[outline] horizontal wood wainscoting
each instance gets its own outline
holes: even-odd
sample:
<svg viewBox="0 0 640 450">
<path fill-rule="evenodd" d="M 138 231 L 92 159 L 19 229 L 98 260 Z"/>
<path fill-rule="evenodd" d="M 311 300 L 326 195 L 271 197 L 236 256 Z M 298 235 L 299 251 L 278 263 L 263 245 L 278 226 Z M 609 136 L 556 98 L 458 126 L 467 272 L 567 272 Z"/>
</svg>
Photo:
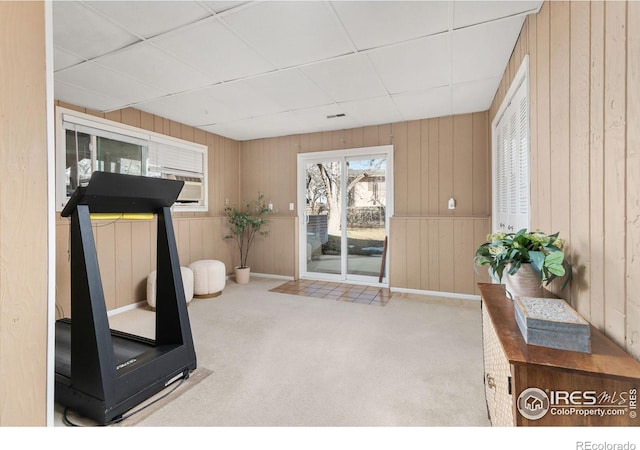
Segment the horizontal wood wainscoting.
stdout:
<svg viewBox="0 0 640 450">
<path fill-rule="evenodd" d="M 457 217 L 392 217 L 390 224 L 390 240 L 389 244 L 390 266 L 389 274 L 391 288 L 399 288 L 467 294 L 480 294 L 476 283 L 488 281 L 487 269 L 481 268 L 475 273 L 473 265 L 473 258 L 477 247 L 483 243 L 490 232 L 491 217 Z"/>
<path fill-rule="evenodd" d="M 134 221 L 128 220 L 93 222 L 93 227 L 107 310 L 111 310 L 146 300 L 146 278 L 156 265 L 156 219 L 148 221 Z M 234 266 L 239 262 L 237 249 L 232 241 L 223 239 L 228 232 L 227 218 L 223 216 L 210 217 L 173 217 L 179 257 L 181 266 L 187 266 L 192 262 L 203 259 L 216 259 L 225 263 L 227 274 L 232 274 Z M 297 238 L 297 218 L 283 217 L 269 217 L 271 235 L 264 239 L 256 239 L 249 258 L 253 272 L 293 277 L 297 274 Z M 56 225 L 56 301 L 58 308 L 58 316 L 70 317 L 70 272 L 69 249 L 69 223 L 67 219 L 58 218 Z"/>
</svg>

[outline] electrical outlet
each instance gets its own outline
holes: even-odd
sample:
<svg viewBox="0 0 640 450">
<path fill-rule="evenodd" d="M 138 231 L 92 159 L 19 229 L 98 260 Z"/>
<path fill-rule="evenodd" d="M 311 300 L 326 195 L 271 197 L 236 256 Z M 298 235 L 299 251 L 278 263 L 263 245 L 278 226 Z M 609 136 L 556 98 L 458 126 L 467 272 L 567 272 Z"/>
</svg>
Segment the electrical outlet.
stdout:
<svg viewBox="0 0 640 450">
<path fill-rule="evenodd" d="M 290 211 L 294 211 L 295 210 L 295 206 L 294 203 L 289 203 L 289 209 Z"/>
<path fill-rule="evenodd" d="M 448 202 L 448 209 L 452 210 L 455 209 L 456 205 L 455 199 L 454 198 L 450 198 Z"/>
<path fill-rule="evenodd" d="M 268 204 L 268 209 L 271 211 L 273 211 L 273 204 L 271 203 Z"/>
</svg>

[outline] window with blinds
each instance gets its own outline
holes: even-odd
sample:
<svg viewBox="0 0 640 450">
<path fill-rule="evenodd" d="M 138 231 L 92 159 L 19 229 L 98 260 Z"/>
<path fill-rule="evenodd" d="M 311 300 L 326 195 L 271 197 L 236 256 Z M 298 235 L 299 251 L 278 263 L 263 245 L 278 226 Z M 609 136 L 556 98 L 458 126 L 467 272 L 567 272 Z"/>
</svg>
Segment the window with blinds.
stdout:
<svg viewBox="0 0 640 450">
<path fill-rule="evenodd" d="M 527 75 L 528 69 L 527 58 L 514 80 L 514 84 L 507 94 L 494 122 L 493 129 L 494 138 L 493 143 L 493 222 L 494 230 L 500 230 L 508 232 L 516 232 L 523 228 L 529 228 L 530 215 L 529 146 L 529 111 Z"/>
<path fill-rule="evenodd" d="M 207 147 L 140 129 L 115 122 L 109 121 L 62 108 L 57 108 L 56 188 L 57 210 L 62 209 L 75 189 L 86 184 L 94 171 L 102 171 L 152 177 L 183 180 L 185 184 L 175 205 L 175 210 L 188 211 L 207 211 Z"/>
</svg>

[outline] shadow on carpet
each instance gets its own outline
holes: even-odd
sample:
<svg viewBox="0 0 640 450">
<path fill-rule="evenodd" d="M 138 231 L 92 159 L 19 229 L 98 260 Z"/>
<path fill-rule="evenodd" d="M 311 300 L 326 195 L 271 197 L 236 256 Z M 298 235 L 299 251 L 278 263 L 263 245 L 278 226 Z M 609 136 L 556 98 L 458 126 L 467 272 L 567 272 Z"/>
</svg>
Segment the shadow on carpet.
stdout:
<svg viewBox="0 0 640 450">
<path fill-rule="evenodd" d="M 187 391 L 205 379 L 214 372 L 205 368 L 197 368 L 188 378 L 181 381 L 177 381 L 168 386 L 163 390 L 141 403 L 125 413 L 122 420 L 109 425 L 111 427 L 127 427 L 134 426 L 150 416 Z M 100 426 L 94 420 L 79 415 L 73 411 L 69 410 L 66 415 L 66 420 L 63 416 L 63 422 L 68 421 L 64 425 L 85 427 Z M 64 407 L 56 404 L 56 410 L 63 414 Z"/>
</svg>

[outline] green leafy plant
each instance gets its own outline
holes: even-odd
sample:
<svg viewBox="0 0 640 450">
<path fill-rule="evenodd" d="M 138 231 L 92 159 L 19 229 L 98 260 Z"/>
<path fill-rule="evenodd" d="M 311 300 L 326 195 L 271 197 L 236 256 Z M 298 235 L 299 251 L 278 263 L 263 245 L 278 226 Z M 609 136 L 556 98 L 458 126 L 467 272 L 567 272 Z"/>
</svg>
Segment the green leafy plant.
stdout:
<svg viewBox="0 0 640 450">
<path fill-rule="evenodd" d="M 509 275 L 515 275 L 522 265 L 528 262 L 540 276 L 541 284 L 547 285 L 556 278 L 567 275 L 561 288 L 564 289 L 572 278 L 572 267 L 566 259 L 563 250 L 564 240 L 558 237 L 558 233 L 549 235 L 539 231 L 531 232 L 526 229 L 522 229 L 516 233 L 507 233 L 499 231 L 487 236 L 487 241 L 476 250 L 474 261 L 475 265 L 489 265 L 489 273 L 496 281 L 501 282 L 505 269 Z"/>
<path fill-rule="evenodd" d="M 240 268 L 246 268 L 250 249 L 256 237 L 266 237 L 270 235 L 270 230 L 263 230 L 263 228 L 268 222 L 266 216 L 270 211 L 264 200 L 264 195 L 259 193 L 256 200 L 244 202 L 243 208 L 229 207 L 224 208 L 229 221 L 231 234 L 224 236 L 224 239 L 233 239 L 236 243 L 238 247 L 240 255 Z"/>
</svg>

